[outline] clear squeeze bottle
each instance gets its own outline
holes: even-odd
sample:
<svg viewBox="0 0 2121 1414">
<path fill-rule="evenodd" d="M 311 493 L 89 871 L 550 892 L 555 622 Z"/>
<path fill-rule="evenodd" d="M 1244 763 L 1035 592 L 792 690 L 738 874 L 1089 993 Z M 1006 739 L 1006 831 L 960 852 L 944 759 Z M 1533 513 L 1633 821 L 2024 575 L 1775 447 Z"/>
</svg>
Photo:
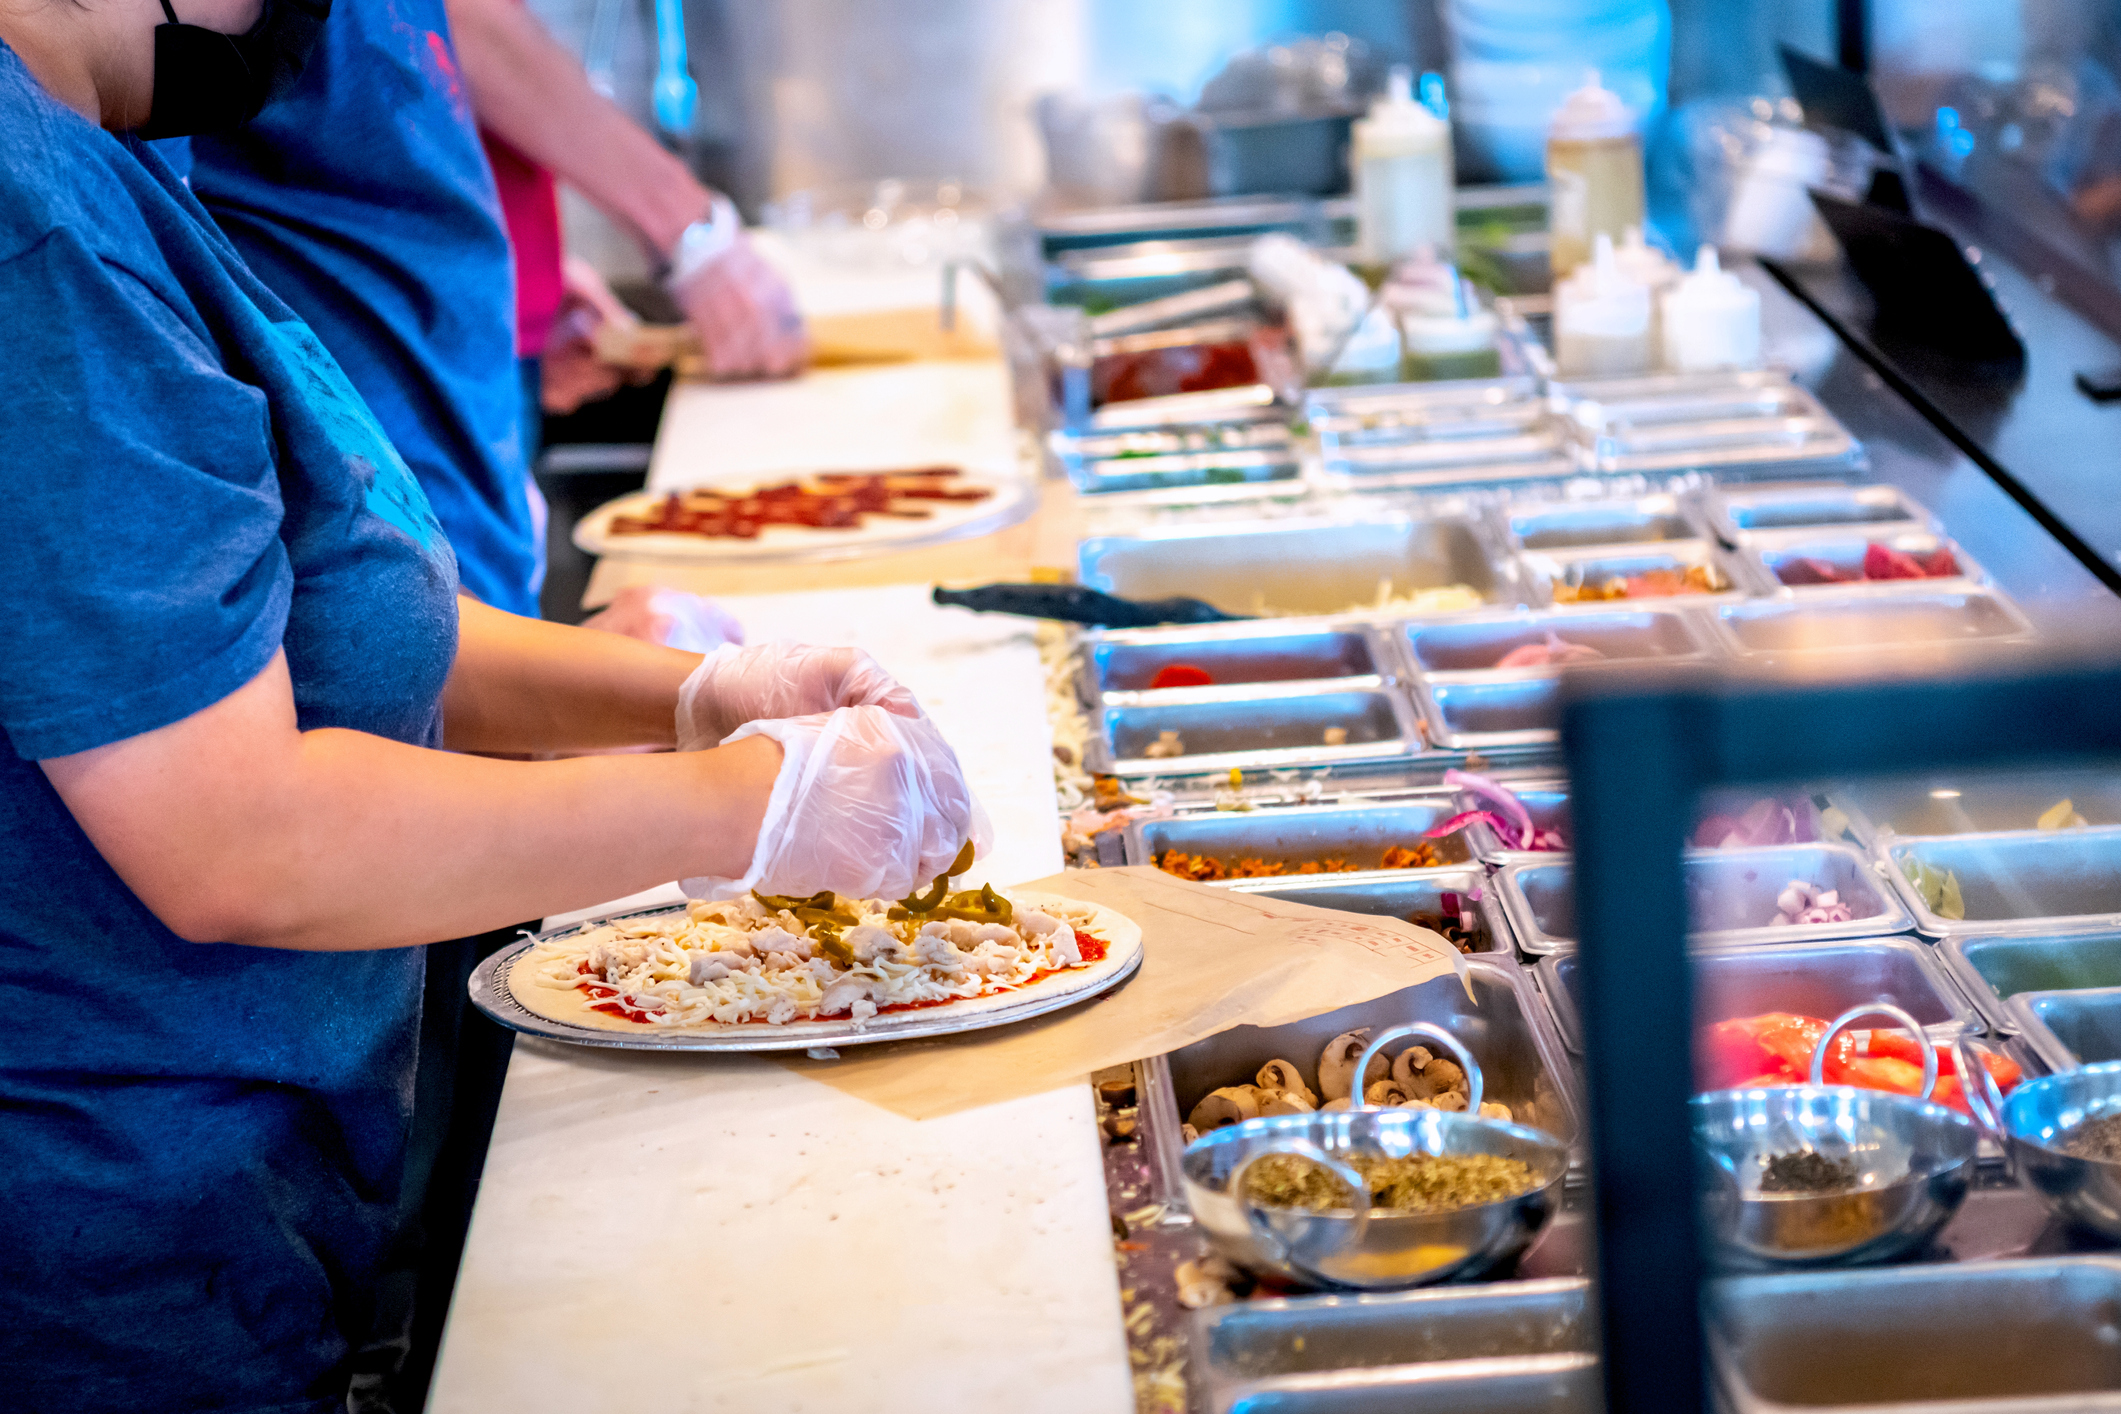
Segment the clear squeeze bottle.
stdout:
<svg viewBox="0 0 2121 1414">
<path fill-rule="evenodd" d="M 1705 244 L 1698 249 L 1695 267 L 1665 297 L 1661 308 L 1664 363 L 1673 371 L 1698 371 L 1751 368 L 1759 365 L 1761 352 L 1760 294 L 1730 273 L 1721 270 L 1715 247 Z"/>
<path fill-rule="evenodd" d="M 1602 233 L 1618 241 L 1628 226 L 1642 226 L 1645 216 L 1643 153 L 1633 113 L 1618 95 L 1601 86 L 1595 69 L 1588 74 L 1586 85 L 1568 95 L 1550 124 L 1546 153 L 1550 193 L 1551 264 L 1557 284 L 1589 260 L 1595 238 Z"/>
<path fill-rule="evenodd" d="M 1647 288 L 1629 278 L 1619 267 L 1610 237 L 1602 233 L 1595 238 L 1593 264 L 1556 288 L 1554 316 L 1556 362 L 1561 376 L 1569 378 L 1631 376 L 1649 371 L 1652 348 L 1650 336 L 1651 297 Z"/>
<path fill-rule="evenodd" d="M 1397 65 L 1390 72 L 1387 91 L 1352 128 L 1352 154 L 1360 251 L 1365 264 L 1388 266 L 1426 244 L 1447 257 L 1455 245 L 1454 172 L 1450 123 L 1413 98 L 1411 70 Z"/>
</svg>

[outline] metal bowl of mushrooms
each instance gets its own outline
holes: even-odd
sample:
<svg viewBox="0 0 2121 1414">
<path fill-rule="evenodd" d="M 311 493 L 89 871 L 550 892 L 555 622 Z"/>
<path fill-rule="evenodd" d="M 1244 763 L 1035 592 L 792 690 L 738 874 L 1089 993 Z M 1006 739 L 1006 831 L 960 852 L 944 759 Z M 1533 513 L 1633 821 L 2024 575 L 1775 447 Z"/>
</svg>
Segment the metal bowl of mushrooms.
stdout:
<svg viewBox="0 0 2121 1414">
<path fill-rule="evenodd" d="M 1386 1029 L 1371 1039 L 1356 1032 L 1334 1040 L 1319 1064 L 1321 1098 L 1283 1061 L 1261 1069 L 1259 1085 L 1214 1092 L 1196 1106 L 1194 1123 L 1216 1124 L 1221 1114 L 1201 1107 L 1225 1104 L 1254 1112 L 1192 1141 L 1180 1161 L 1186 1198 L 1203 1232 L 1225 1256 L 1245 1267 L 1313 1286 L 1358 1290 L 1401 1289 L 1484 1272 L 1523 1251 L 1557 1210 L 1570 1156 L 1563 1142 L 1483 1108 L 1483 1075 L 1470 1052 L 1439 1026 L 1415 1023 Z M 1386 1050 L 1391 1042 L 1411 1037 L 1436 1043 Z M 1354 1091 L 1358 1075 L 1366 1081 L 1360 1100 Z"/>
</svg>

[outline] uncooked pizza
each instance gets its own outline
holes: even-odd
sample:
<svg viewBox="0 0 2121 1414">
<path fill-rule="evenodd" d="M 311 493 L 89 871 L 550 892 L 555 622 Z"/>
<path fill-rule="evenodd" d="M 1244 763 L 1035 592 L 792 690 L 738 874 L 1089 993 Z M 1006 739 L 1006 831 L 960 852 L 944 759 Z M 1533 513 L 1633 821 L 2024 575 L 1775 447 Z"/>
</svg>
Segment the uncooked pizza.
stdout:
<svg viewBox="0 0 2121 1414">
<path fill-rule="evenodd" d="M 535 944 L 508 969 L 508 990 L 524 1007 L 548 1019 L 608 1030 L 703 1031 L 802 1027 L 813 1022 L 889 1030 L 894 1019 L 942 1010 L 974 1012 L 1012 1005 L 1035 995 L 1086 991 L 1131 965 L 1141 946 L 1140 929 L 1112 909 L 1055 896 L 1003 893 L 989 887 L 946 894 L 940 885 L 928 895 L 894 902 L 823 893 L 805 898 L 758 895 L 722 902 L 702 902 L 621 921 L 594 924 Z"/>
</svg>

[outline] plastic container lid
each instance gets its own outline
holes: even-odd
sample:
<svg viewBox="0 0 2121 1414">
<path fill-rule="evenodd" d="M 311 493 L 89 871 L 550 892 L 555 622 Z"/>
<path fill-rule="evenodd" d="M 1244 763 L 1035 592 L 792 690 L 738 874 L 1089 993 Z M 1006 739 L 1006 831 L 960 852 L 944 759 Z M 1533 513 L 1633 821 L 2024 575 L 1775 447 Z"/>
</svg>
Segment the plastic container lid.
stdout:
<svg viewBox="0 0 2121 1414">
<path fill-rule="evenodd" d="M 1646 336 L 1651 314 L 1651 296 L 1648 287 L 1630 278 L 1619 265 L 1610 237 L 1602 232 L 1595 239 L 1594 260 L 1558 288 L 1556 304 L 1557 334 L 1612 338 Z"/>
<path fill-rule="evenodd" d="M 1555 113 L 1548 130 L 1549 140 L 1578 142 L 1632 136 L 1635 132 L 1635 115 L 1619 95 L 1601 86 L 1598 70 L 1586 70 L 1586 85 L 1569 93 Z"/>
<path fill-rule="evenodd" d="M 1449 141 L 1449 124 L 1414 97 L 1412 71 L 1407 65 L 1394 65 L 1389 72 L 1386 92 L 1374 101 L 1366 117 L 1353 124 L 1352 140 L 1358 162 L 1363 155 L 1386 155 L 1405 150 L 1427 150 Z"/>
</svg>

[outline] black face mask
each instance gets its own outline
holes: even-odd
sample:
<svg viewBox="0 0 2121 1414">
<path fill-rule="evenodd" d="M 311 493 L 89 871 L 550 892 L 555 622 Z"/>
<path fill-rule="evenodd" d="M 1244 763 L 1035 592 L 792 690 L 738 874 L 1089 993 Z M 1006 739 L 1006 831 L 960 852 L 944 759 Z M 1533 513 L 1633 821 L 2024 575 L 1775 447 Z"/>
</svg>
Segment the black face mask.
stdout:
<svg viewBox="0 0 2121 1414">
<path fill-rule="evenodd" d="M 259 21 L 242 35 L 229 35 L 178 21 L 170 0 L 160 0 L 170 23 L 155 27 L 154 89 L 148 121 L 137 130 L 141 137 L 155 139 L 214 132 L 240 126 L 289 89 L 302 72 L 331 8 L 331 0 L 266 0 Z"/>
</svg>

